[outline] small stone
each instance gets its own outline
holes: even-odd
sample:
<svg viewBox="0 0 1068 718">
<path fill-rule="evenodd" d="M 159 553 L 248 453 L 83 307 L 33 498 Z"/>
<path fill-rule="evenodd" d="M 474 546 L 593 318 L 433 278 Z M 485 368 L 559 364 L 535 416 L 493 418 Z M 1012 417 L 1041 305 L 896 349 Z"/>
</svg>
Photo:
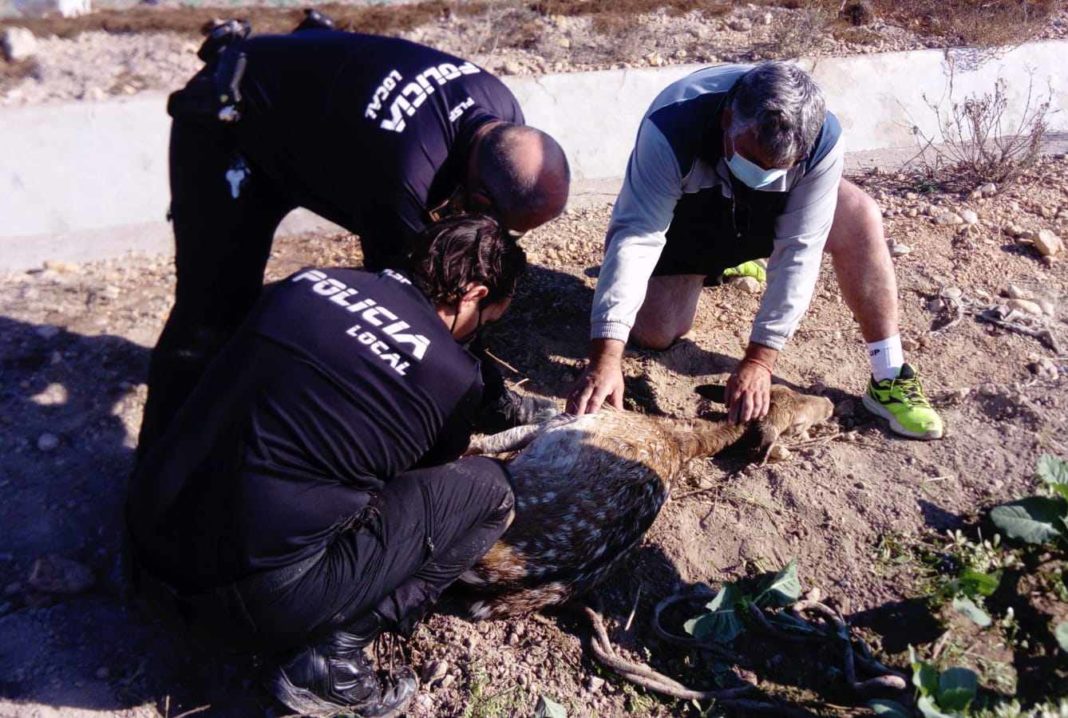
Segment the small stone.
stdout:
<svg viewBox="0 0 1068 718">
<path fill-rule="evenodd" d="M 728 27 L 732 30 L 740 32 L 749 32 L 752 28 L 752 22 L 745 18 L 734 18 L 728 22 Z"/>
<path fill-rule="evenodd" d="M 786 447 L 780 444 L 774 444 L 771 448 L 767 456 L 769 462 L 779 462 L 788 459 L 793 453 Z"/>
<path fill-rule="evenodd" d="M 902 350 L 910 352 L 915 351 L 920 348 L 919 342 L 914 339 L 910 338 L 901 338 Z"/>
<path fill-rule="evenodd" d="M 57 383 L 51 383 L 40 392 L 30 398 L 32 402 L 40 406 L 58 406 L 66 403 L 68 399 L 68 392 L 64 385 Z"/>
<path fill-rule="evenodd" d="M 773 17 L 772 13 L 768 12 L 763 14 L 761 18 L 762 24 L 766 25 L 771 25 L 773 21 Z"/>
<path fill-rule="evenodd" d="M 897 257 L 904 256 L 910 254 L 912 251 L 911 247 L 903 244 L 899 244 L 895 243 L 890 246 L 890 252 L 892 256 Z"/>
<path fill-rule="evenodd" d="M 763 287 L 762 283 L 754 277 L 742 276 L 744 277 L 737 277 L 731 280 L 731 284 L 738 287 L 747 293 L 752 294 L 758 294 L 762 291 Z"/>
<path fill-rule="evenodd" d="M 841 440 L 850 443 L 856 443 L 859 439 L 859 434 L 855 431 L 847 431 L 840 435 Z"/>
<path fill-rule="evenodd" d="M 0 47 L 6 60 L 13 63 L 29 59 L 35 55 L 37 50 L 37 39 L 30 30 L 20 27 L 8 27 L 0 35 Z"/>
<path fill-rule="evenodd" d="M 72 274 L 77 274 L 81 272 L 81 268 L 75 264 L 59 260 L 45 260 L 42 265 L 45 270 L 51 270 L 59 273 Z"/>
<path fill-rule="evenodd" d="M 1041 316 L 1043 313 L 1041 306 L 1037 303 L 1033 301 L 1025 299 L 1009 299 L 1006 304 L 1010 308 L 1035 316 Z"/>
<path fill-rule="evenodd" d="M 416 707 L 427 713 L 433 714 L 434 708 L 435 706 L 433 697 L 426 693 L 420 693 L 413 701 Z"/>
<path fill-rule="evenodd" d="M 1004 226 L 1002 230 L 1005 235 L 1015 238 L 1020 237 L 1025 231 L 1024 229 L 1014 223 L 1009 223 Z"/>
<path fill-rule="evenodd" d="M 453 674 L 448 674 L 442 678 L 439 687 L 442 689 L 446 689 L 454 683 L 457 677 Z"/>
<path fill-rule="evenodd" d="M 443 660 L 433 660 L 424 665 L 422 673 L 422 680 L 425 685 L 430 685 L 442 679 L 448 674 L 449 664 Z"/>
<path fill-rule="evenodd" d="M 105 666 L 100 666 L 95 672 L 95 677 L 100 680 L 107 680 L 110 676 L 110 670 Z"/>
<path fill-rule="evenodd" d="M 996 184 L 992 183 L 986 183 L 979 187 L 978 191 L 981 196 L 987 197 L 995 195 L 997 192 L 997 188 Z"/>
<path fill-rule="evenodd" d="M 46 340 L 52 339 L 60 333 L 60 328 L 52 325 L 42 325 L 37 327 L 35 331 L 38 336 Z"/>
<path fill-rule="evenodd" d="M 960 212 L 960 216 L 964 223 L 969 226 L 977 224 L 979 222 L 979 218 L 976 212 L 969 209 L 965 209 Z"/>
<path fill-rule="evenodd" d="M 959 287 L 953 286 L 949 286 L 942 289 L 941 296 L 951 300 L 960 300 L 963 296 L 963 292 Z"/>
<path fill-rule="evenodd" d="M 1063 242 L 1060 237 L 1051 231 L 1043 229 L 1039 231 L 1032 241 L 1037 251 L 1043 256 L 1054 256 L 1063 252 L 1064 247 Z"/>
<path fill-rule="evenodd" d="M 48 452 L 52 451 L 58 447 L 60 443 L 59 438 L 53 434 L 49 433 L 44 433 L 39 436 L 36 442 L 36 445 L 39 451 Z"/>
<path fill-rule="evenodd" d="M 934 216 L 933 220 L 934 224 L 946 226 L 960 225 L 964 223 L 964 219 L 959 215 L 950 211 L 944 211 Z"/>
<path fill-rule="evenodd" d="M 572 45 L 571 41 L 568 37 L 559 38 L 557 42 L 558 46 L 564 49 L 570 49 Z"/>
<path fill-rule="evenodd" d="M 586 690 L 592 693 L 599 692 L 603 687 L 605 683 L 604 679 L 598 677 L 593 675 L 589 675 L 585 683 Z"/>
<path fill-rule="evenodd" d="M 1056 380 L 1059 375 L 1059 371 L 1058 367 L 1053 361 L 1044 357 L 1028 364 L 1027 368 L 1037 377 L 1041 379 L 1052 380 Z"/>
<path fill-rule="evenodd" d="M 1032 294 L 1028 291 L 1014 285 L 1009 284 L 1003 292 L 1003 295 L 1011 299 L 1032 299 Z"/>
<path fill-rule="evenodd" d="M 1047 316 L 1053 316 L 1055 313 L 1055 305 L 1050 301 L 1046 299 L 1038 299 L 1037 302 L 1041 309 L 1043 314 Z"/>
<path fill-rule="evenodd" d="M 95 580 L 92 571 L 87 567 L 75 561 L 56 555 L 48 555 L 37 559 L 32 568 L 28 582 L 33 589 L 46 593 L 59 594 L 75 594 L 83 592 L 92 586 Z"/>
<path fill-rule="evenodd" d="M 506 75 L 518 75 L 523 73 L 523 66 L 518 62 L 514 60 L 506 60 L 503 65 L 502 69 L 502 73 Z"/>
<path fill-rule="evenodd" d="M 645 58 L 648 63 L 652 66 L 656 67 L 660 67 L 665 64 L 665 60 L 661 54 L 657 52 L 650 52 Z"/>
<path fill-rule="evenodd" d="M 905 213 L 906 216 L 910 218 L 916 218 L 920 212 L 915 208 L 909 208 Z"/>
</svg>

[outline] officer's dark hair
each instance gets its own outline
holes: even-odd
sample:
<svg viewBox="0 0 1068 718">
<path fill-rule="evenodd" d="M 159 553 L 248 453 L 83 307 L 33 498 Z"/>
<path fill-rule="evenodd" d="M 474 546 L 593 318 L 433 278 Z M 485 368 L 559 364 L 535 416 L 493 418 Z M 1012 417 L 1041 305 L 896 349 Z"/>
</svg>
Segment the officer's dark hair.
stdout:
<svg viewBox="0 0 1068 718">
<path fill-rule="evenodd" d="M 569 163 L 562 148 L 554 138 L 538 129 L 523 125 L 501 122 L 491 127 L 479 143 L 476 162 L 480 179 L 491 197 L 496 211 L 506 217 L 518 213 L 556 216 L 562 211 L 570 181 Z M 517 159 L 518 147 L 532 145 L 539 147 L 542 160 L 540 172 L 534 173 L 521 171 Z"/>
<path fill-rule="evenodd" d="M 507 235 L 495 219 L 481 214 L 465 214 L 443 219 L 429 226 L 420 234 L 411 258 L 412 281 L 434 305 L 452 305 L 460 300 L 471 283 L 483 284 L 490 290 L 482 303 L 492 304 L 513 295 L 519 278 L 526 270 L 527 262 L 525 253 L 512 238 Z"/>
</svg>

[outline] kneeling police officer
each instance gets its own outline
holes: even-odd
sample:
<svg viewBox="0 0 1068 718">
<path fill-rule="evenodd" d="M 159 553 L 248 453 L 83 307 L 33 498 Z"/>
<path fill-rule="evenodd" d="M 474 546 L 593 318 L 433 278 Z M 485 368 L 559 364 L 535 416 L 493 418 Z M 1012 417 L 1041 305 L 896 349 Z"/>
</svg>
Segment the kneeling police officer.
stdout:
<svg viewBox="0 0 1068 718">
<path fill-rule="evenodd" d="M 181 615 L 194 633 L 213 636 L 230 648 L 274 656 L 273 693 L 291 709 L 314 717 L 350 710 L 364 717 L 393 715 L 405 707 L 419 684 L 408 666 L 383 679 L 364 656 L 364 648 L 384 631 L 406 636 L 446 588 L 485 553 L 512 521 L 513 497 L 504 465 L 484 457 L 463 457 L 484 391 L 479 362 L 464 346 L 481 326 L 503 315 L 526 264 L 525 254 L 494 220 L 479 214 L 444 219 L 428 228 L 415 242 L 410 271 L 372 273 L 350 269 L 306 269 L 267 289 L 231 342 L 224 348 L 163 435 L 142 458 L 132 480 L 127 515 L 137 586 Z"/>
</svg>

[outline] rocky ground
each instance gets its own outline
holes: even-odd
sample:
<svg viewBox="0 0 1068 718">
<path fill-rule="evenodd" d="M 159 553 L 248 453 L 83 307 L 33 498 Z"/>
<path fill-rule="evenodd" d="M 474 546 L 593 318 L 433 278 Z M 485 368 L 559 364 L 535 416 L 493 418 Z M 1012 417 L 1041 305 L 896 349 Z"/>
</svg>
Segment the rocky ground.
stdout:
<svg viewBox="0 0 1068 718">
<path fill-rule="evenodd" d="M 1068 37 L 1068 14 L 1062 11 L 1016 28 L 1018 37 L 1001 29 L 1014 25 L 1006 18 L 988 19 L 982 32 L 969 25 L 957 28 L 949 18 L 940 24 L 935 12 L 908 12 L 908 3 L 850 2 L 842 5 L 861 9 L 840 15 L 818 3 L 781 2 L 737 3 L 631 0 L 625 9 L 609 3 L 593 4 L 597 11 L 566 0 L 538 3 L 515 0 L 478 3 L 421 3 L 407 7 L 358 11 L 347 5 L 328 6 L 344 26 L 357 30 L 395 34 L 466 57 L 501 75 L 519 75 L 672 64 L 732 62 L 801 56 L 842 55 L 908 50 L 973 42 L 991 44 Z M 26 26 L 37 37 L 25 40 L 15 62 L 0 63 L 0 106 L 72 100 L 95 100 L 147 90 L 174 90 L 202 65 L 195 55 L 199 26 L 213 17 L 250 16 L 256 32 L 284 32 L 295 26 L 300 11 L 230 5 L 181 7 L 169 3 L 122 12 L 106 11 L 83 18 L 0 22 L 0 27 Z"/>
<path fill-rule="evenodd" d="M 650 629 L 651 608 L 663 597 L 697 582 L 715 584 L 798 561 L 803 585 L 818 588 L 893 666 L 907 664 L 907 645 L 978 669 L 988 690 L 1032 700 L 1068 692 L 1068 667 L 1019 637 L 971 629 L 927 604 L 932 569 L 917 557 L 958 527 L 973 535 L 982 508 L 1033 492 L 1033 463 L 1043 451 L 1067 456 L 1068 271 L 1064 255 L 1043 258 L 1041 248 L 1068 234 L 1068 159 L 1046 160 L 1011 187 L 974 187 L 950 194 L 901 173 L 856 176 L 882 205 L 900 281 L 905 345 L 948 425 L 946 439 L 924 444 L 897 439 L 861 408 L 857 397 L 868 373 L 861 339 L 826 266 L 810 311 L 778 365 L 778 381 L 832 398 L 838 408 L 830 424 L 773 464 L 752 464 L 740 453 L 695 462 L 641 547 L 600 593 L 612 640 L 663 671 L 692 684 L 707 685 L 712 671 L 701 656 L 660 642 Z M 170 305 L 171 263 L 163 257 L 131 257 L 80 266 L 53 261 L 33 271 L 0 276 L 0 596 L 0 715 L 15 718 L 101 716 L 174 717 L 206 705 L 204 716 L 280 715 L 259 687 L 256 661 L 212 657 L 125 602 L 119 559 L 121 506 L 144 396 L 147 355 Z M 410 713 L 415 717 L 531 715 L 540 696 L 556 700 L 574 716 L 699 715 L 697 708 L 638 690 L 590 660 L 589 624 L 577 609 L 515 621 L 469 622 L 449 602 L 418 631 L 408 650 L 429 683 Z M 588 314 L 609 207 L 571 211 L 524 240 L 534 266 L 504 323 L 490 331 L 489 344 L 521 390 L 561 399 L 583 365 Z M 663 353 L 628 351 L 626 365 L 630 409 L 691 417 L 715 410 L 692 392 L 696 385 L 723 381 L 744 347 L 761 288 L 737 284 L 705 289 L 693 338 Z M 750 647 L 763 652 L 744 673 L 771 698 L 792 700 L 818 715 L 846 716 L 857 699 L 842 689 L 832 659 L 757 640 Z M 268 274 L 277 278 L 307 264 L 359 264 L 358 244 L 348 235 L 307 235 L 278 242 Z M 1066 620 L 1068 605 L 1035 592 L 1036 626 Z M 978 321 L 975 314 L 989 307 L 1014 328 Z"/>
</svg>

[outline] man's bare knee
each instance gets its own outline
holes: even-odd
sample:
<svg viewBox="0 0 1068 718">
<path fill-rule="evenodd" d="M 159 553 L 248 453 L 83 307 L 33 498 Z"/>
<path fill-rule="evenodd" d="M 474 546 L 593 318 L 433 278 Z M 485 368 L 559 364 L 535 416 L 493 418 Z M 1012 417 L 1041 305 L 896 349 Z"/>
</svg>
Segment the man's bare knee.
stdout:
<svg viewBox="0 0 1068 718">
<path fill-rule="evenodd" d="M 842 180 L 838 197 L 838 203 L 825 251 L 833 253 L 853 253 L 869 245 L 881 244 L 884 240 L 882 229 L 882 212 L 877 202 L 861 188 L 847 180 Z"/>
<path fill-rule="evenodd" d="M 630 337 L 632 343 L 641 348 L 660 351 L 668 348 L 679 338 L 688 330 L 678 332 L 667 330 L 662 327 L 641 327 L 637 325 L 632 330 Z"/>
</svg>

